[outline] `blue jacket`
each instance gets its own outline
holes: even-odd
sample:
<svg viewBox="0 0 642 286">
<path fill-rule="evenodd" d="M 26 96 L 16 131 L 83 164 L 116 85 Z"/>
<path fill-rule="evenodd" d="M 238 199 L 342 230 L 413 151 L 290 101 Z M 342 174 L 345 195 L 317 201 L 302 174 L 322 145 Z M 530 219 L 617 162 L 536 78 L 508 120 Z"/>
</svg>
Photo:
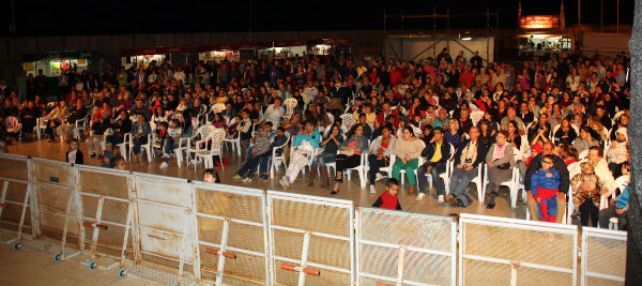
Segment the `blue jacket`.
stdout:
<svg viewBox="0 0 642 286">
<path fill-rule="evenodd" d="M 314 132 L 312 134 L 308 135 L 304 133 L 301 133 L 295 137 L 293 144 L 293 147 L 297 147 L 304 141 L 308 141 L 308 143 L 310 143 L 313 148 L 318 148 L 321 140 L 321 136 L 318 131 L 319 130 L 315 128 Z"/>
<path fill-rule="evenodd" d="M 534 173 L 531 178 L 531 189 L 534 195 L 537 194 L 538 188 L 542 188 L 554 190 L 556 189 L 559 190 L 560 186 L 560 176 L 558 172 L 554 169 L 550 169 L 546 171 L 539 170 Z M 551 177 L 547 177 L 547 174 L 551 174 Z"/>
<path fill-rule="evenodd" d="M 616 202 L 616 209 L 623 209 L 627 207 L 629 203 L 630 187 L 627 186 L 617 199 Z"/>
</svg>

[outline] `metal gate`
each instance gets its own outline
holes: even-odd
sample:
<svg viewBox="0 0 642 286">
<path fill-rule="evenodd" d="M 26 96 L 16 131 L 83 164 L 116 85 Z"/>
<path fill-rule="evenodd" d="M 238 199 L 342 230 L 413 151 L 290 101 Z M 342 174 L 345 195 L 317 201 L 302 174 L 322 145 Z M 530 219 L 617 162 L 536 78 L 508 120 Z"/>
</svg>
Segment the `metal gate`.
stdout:
<svg viewBox="0 0 642 286">
<path fill-rule="evenodd" d="M 578 234 L 575 226 L 569 225 L 465 214 L 460 216 L 459 280 L 460 285 L 577 285 L 577 274 Z"/>
<path fill-rule="evenodd" d="M 194 266 L 194 273 L 197 273 L 195 258 L 193 219 L 193 196 L 192 187 L 186 179 L 182 179 L 139 173 L 134 173 L 135 181 L 135 200 L 134 216 L 137 220 L 133 240 L 140 243 L 140 250 L 134 254 L 134 266 L 127 266 L 127 271 L 132 272 L 137 276 L 150 279 L 165 284 L 184 284 L 191 279 L 184 275 L 184 266 L 188 264 Z M 178 270 L 176 275 L 172 275 L 141 265 L 144 259 Z"/>
<path fill-rule="evenodd" d="M 34 224 L 36 235 L 43 235 L 61 241 L 60 249 L 54 249 L 53 252 L 55 260 L 64 260 L 72 257 L 78 254 L 78 250 L 68 255 L 65 251 L 68 239 L 73 240 L 77 243 L 79 248 L 82 249 L 80 242 L 79 232 L 79 215 L 77 203 L 75 199 L 76 170 L 72 165 L 56 161 L 41 159 L 32 159 L 33 188 L 34 194 L 32 216 L 35 216 L 34 220 Z M 45 244 L 43 247 L 45 251 L 50 252 L 51 245 Z"/>
<path fill-rule="evenodd" d="M 269 269 L 267 229 L 267 223 L 265 211 L 265 193 L 260 190 L 217 184 L 200 183 L 193 183 L 196 210 L 195 221 L 198 231 L 198 239 L 196 243 L 198 247 L 197 260 L 200 264 L 201 278 L 205 280 L 214 280 L 217 286 L 224 285 L 266 285 L 269 278 Z"/>
<path fill-rule="evenodd" d="M 14 249 L 18 249 L 22 246 L 20 242 L 23 238 L 23 231 L 27 229 L 31 230 L 33 236 L 32 219 L 30 212 L 30 202 L 32 193 L 31 189 L 30 178 L 31 161 L 25 156 L 20 156 L 8 154 L 0 154 L 0 181 L 2 181 L 2 189 L 0 195 L 0 223 L 5 230 L 0 228 L 1 241 L 8 244 L 14 243 Z"/>
<path fill-rule="evenodd" d="M 354 279 L 353 266 L 354 251 L 353 242 L 353 208 L 352 201 L 302 195 L 272 191 L 268 191 L 268 207 L 270 238 L 271 260 L 274 271 L 272 275 L 273 285 L 351 285 Z"/>
<path fill-rule="evenodd" d="M 79 207 L 81 211 L 81 224 L 83 228 L 81 235 L 83 243 L 89 248 L 87 264 L 91 270 L 104 262 L 97 262 L 96 258 L 105 257 L 116 258 L 122 266 L 124 257 L 131 251 L 127 246 L 132 246 L 130 234 L 132 219 L 132 206 L 129 202 L 130 193 L 133 189 L 133 180 L 127 171 L 123 171 L 87 166 L 76 166 L 78 171 L 77 188 Z M 110 264 L 106 268 L 116 265 L 113 261 L 104 261 Z"/>
<path fill-rule="evenodd" d="M 454 218 L 368 208 L 359 208 L 357 214 L 357 238 L 356 242 L 357 260 L 357 278 L 359 285 L 456 285 L 456 243 L 457 225 Z"/>
<path fill-rule="evenodd" d="M 587 285 L 624 285 L 625 279 L 626 263 L 627 233 L 623 231 L 608 230 L 588 227 L 582 227 L 582 286 Z"/>
</svg>

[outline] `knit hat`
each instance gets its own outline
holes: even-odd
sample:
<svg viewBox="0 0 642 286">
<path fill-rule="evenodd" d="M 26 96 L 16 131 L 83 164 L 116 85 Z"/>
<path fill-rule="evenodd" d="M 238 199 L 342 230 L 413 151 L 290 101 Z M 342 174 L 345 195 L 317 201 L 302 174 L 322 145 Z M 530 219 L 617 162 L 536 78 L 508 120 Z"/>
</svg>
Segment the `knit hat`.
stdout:
<svg viewBox="0 0 642 286">
<path fill-rule="evenodd" d="M 618 134 L 622 134 L 625 138 L 626 141 L 628 141 L 628 132 L 626 127 L 622 127 L 618 129 L 617 129 L 615 133 L 616 135 Z"/>
</svg>

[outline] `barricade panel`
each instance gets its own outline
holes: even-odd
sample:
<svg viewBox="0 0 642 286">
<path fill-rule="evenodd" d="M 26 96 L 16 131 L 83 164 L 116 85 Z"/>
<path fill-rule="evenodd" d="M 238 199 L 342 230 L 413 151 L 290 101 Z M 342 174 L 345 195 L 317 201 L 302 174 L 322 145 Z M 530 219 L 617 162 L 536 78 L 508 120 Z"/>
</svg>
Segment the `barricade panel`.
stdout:
<svg viewBox="0 0 642 286">
<path fill-rule="evenodd" d="M 77 192 L 82 212 L 82 224 L 84 231 L 83 240 L 89 251 L 88 256 L 89 262 L 95 262 L 97 254 L 115 257 L 120 260 L 121 264 L 125 254 L 124 250 L 132 253 L 132 236 L 128 233 L 131 229 L 132 215 L 129 202 L 130 184 L 130 177 L 128 172 L 88 166 L 75 166 L 78 170 L 78 180 Z M 127 244 L 122 244 L 127 237 Z"/>
<path fill-rule="evenodd" d="M 24 181 L 25 182 L 29 180 L 29 170 L 28 161 L 27 157 L 9 154 L 0 154 L 0 177 L 5 178 L 10 178 L 16 180 Z"/>
<path fill-rule="evenodd" d="M 359 208 L 357 215 L 358 224 L 357 231 L 357 261 L 359 282 L 368 285 L 375 285 L 376 283 L 412 285 L 455 285 L 456 233 L 456 225 L 453 218 L 368 208 Z"/>
<path fill-rule="evenodd" d="M 179 262 L 179 266 L 185 263 L 192 264 L 194 260 L 193 230 L 191 221 L 193 206 L 191 185 L 186 180 L 139 173 L 134 173 L 136 184 L 136 203 L 138 218 L 138 229 L 140 237 L 141 254 L 153 255 L 163 259 Z M 170 262 L 166 265 L 176 265 Z"/>
<path fill-rule="evenodd" d="M 275 285 L 351 285 L 353 281 L 353 262 L 354 256 L 353 249 L 353 210 L 352 201 L 341 200 L 269 191 L 268 196 L 270 239 L 270 245 L 274 270 L 272 280 Z"/>
<path fill-rule="evenodd" d="M 267 230 L 265 214 L 265 196 L 263 191 L 217 184 L 198 183 L 194 183 L 195 201 L 197 211 L 195 219 L 199 235 L 198 239 L 201 275 L 201 279 L 214 281 L 216 285 L 267 285 L 269 264 L 267 246 Z"/>
<path fill-rule="evenodd" d="M 627 233 L 622 231 L 609 230 L 586 227 L 582 227 L 582 285 L 623 285 L 625 277 L 626 265 L 626 247 Z"/>
<path fill-rule="evenodd" d="M 576 285 L 577 271 L 577 248 L 578 238 L 577 229 L 573 226 L 560 224 L 464 214 L 460 218 L 460 285 L 467 285 Z"/>
<path fill-rule="evenodd" d="M 52 238 L 61 241 L 61 246 L 60 250 L 53 250 L 60 255 L 60 259 L 66 259 L 79 253 L 77 252 L 67 256 L 65 253 L 65 248 L 67 241 L 78 243 L 79 249 L 82 245 L 80 227 L 78 202 L 75 197 L 77 173 L 75 168 L 68 164 L 55 161 L 40 159 L 32 160 L 33 171 L 32 184 L 35 195 L 35 205 L 32 211 L 32 215 L 35 215 L 34 221 L 37 221 L 36 232 Z"/>
</svg>

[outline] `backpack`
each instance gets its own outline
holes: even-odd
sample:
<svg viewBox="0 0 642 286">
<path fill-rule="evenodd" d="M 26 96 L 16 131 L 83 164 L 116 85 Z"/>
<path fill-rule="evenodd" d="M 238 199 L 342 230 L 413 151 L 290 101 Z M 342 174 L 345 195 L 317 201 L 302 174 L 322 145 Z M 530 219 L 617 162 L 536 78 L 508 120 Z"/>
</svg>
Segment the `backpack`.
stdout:
<svg viewBox="0 0 642 286">
<path fill-rule="evenodd" d="M 462 192 L 462 194 L 456 198 L 457 202 L 457 205 L 460 207 L 467 207 L 472 203 L 474 199 L 469 193 L 465 191 L 466 192 Z"/>
</svg>

